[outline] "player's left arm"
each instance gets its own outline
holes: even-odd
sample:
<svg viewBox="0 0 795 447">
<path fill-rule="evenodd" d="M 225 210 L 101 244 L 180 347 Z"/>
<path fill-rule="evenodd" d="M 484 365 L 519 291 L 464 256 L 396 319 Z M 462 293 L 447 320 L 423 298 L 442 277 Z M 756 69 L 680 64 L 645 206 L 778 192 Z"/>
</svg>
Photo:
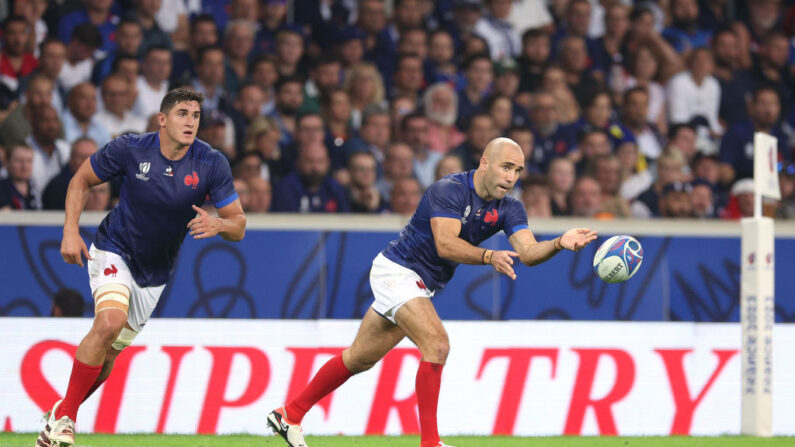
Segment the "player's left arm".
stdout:
<svg viewBox="0 0 795 447">
<path fill-rule="evenodd" d="M 213 216 L 203 209 L 193 204 L 193 209 L 199 214 L 187 224 L 190 229 L 190 234 L 196 239 L 200 239 L 212 237 L 219 234 L 223 239 L 230 241 L 239 241 L 244 239 L 246 219 L 239 198 L 232 202 L 218 209 L 218 216 Z"/>
<path fill-rule="evenodd" d="M 596 239 L 596 232 L 585 228 L 574 228 L 567 231 L 562 235 L 552 240 L 538 241 L 535 238 L 531 230 L 524 228 L 513 233 L 509 238 L 510 243 L 519 256 L 522 263 L 528 266 L 534 266 L 545 262 L 564 249 L 574 251 L 578 251 Z"/>
<path fill-rule="evenodd" d="M 234 186 L 229 161 L 219 152 L 215 152 L 216 159 L 211 174 L 208 192 L 210 199 L 217 209 L 218 216 L 213 216 L 199 206 L 193 205 L 193 209 L 197 212 L 197 216 L 186 225 L 194 239 L 202 239 L 219 235 L 224 239 L 230 241 L 239 241 L 244 238 L 245 232 L 246 218 L 240 201 Z"/>
</svg>

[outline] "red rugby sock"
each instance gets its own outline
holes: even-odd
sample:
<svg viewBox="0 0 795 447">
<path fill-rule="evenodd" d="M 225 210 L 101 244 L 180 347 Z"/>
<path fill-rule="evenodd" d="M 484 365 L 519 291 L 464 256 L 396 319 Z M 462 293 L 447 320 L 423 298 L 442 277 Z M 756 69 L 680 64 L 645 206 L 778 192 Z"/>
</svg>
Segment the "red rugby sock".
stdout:
<svg viewBox="0 0 795 447">
<path fill-rule="evenodd" d="M 301 393 L 285 406 L 286 416 L 289 422 L 300 423 L 308 410 L 321 399 L 333 391 L 344 383 L 353 375 L 344 364 L 341 354 L 331 359 L 323 365 L 307 386 L 301 392 Z"/>
<path fill-rule="evenodd" d="M 56 411 L 55 419 L 59 419 L 64 415 L 69 416 L 72 421 L 76 421 L 76 417 L 79 407 L 86 395 L 96 381 L 102 369 L 102 365 L 94 366 L 86 365 L 75 358 L 66 394 L 66 395 Z"/>
<path fill-rule="evenodd" d="M 437 410 L 438 400 L 441 382 L 441 375 L 444 365 L 421 361 L 416 375 L 415 386 L 418 406 L 421 437 L 421 447 L 426 447 L 437 446 L 440 441 L 437 425 Z"/>
</svg>

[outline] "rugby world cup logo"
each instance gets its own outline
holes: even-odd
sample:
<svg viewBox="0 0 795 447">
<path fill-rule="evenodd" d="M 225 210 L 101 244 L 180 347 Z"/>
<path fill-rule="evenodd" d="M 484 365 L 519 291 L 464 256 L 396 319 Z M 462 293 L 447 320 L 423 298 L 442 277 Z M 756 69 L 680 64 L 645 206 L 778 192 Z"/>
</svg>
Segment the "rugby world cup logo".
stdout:
<svg viewBox="0 0 795 447">
<path fill-rule="evenodd" d="M 151 167 L 151 163 L 149 162 L 141 162 L 143 163 L 139 163 L 139 173 L 135 175 L 139 179 L 146 181 L 149 179 L 146 175 L 149 171 Z"/>
</svg>

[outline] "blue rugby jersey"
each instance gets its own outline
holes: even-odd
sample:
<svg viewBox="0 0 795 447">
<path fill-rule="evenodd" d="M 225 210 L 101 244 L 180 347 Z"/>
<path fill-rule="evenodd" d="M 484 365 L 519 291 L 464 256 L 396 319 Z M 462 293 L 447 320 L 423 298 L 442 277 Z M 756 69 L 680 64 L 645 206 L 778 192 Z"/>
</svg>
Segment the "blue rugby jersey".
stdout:
<svg viewBox="0 0 795 447">
<path fill-rule="evenodd" d="M 217 208 L 222 208 L 237 199 L 229 164 L 224 155 L 197 138 L 181 160 L 168 160 L 160 151 L 159 133 L 154 132 L 140 135 L 127 134 L 114 139 L 90 158 L 91 166 L 98 177 L 104 181 L 119 176 L 123 179 L 119 203 L 102 221 L 96 233 L 94 244 L 98 249 L 116 253 L 125 260 L 137 285 L 145 287 L 166 284 L 173 272 L 179 249 L 188 231 L 187 224 L 196 214 L 191 205 L 201 206 L 208 195 Z"/>
<path fill-rule="evenodd" d="M 510 196 L 499 200 L 485 201 L 476 194 L 473 182 L 474 170 L 447 176 L 432 184 L 425 192 L 417 209 L 397 240 L 391 242 L 382 253 L 389 259 L 417 273 L 430 290 L 442 289 L 451 278 L 458 263 L 439 257 L 431 229 L 430 219 L 434 217 L 446 217 L 462 220 L 462 226 L 459 237 L 476 246 L 501 230 L 509 237 L 517 231 L 528 228 L 526 211 L 522 203 Z"/>
</svg>

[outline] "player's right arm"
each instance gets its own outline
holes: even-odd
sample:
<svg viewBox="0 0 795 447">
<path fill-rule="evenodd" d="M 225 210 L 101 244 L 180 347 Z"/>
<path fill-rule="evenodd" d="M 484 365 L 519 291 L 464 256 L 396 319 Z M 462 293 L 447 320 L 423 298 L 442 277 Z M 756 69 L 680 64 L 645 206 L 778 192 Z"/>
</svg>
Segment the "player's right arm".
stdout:
<svg viewBox="0 0 795 447">
<path fill-rule="evenodd" d="M 64 234 L 61 247 L 61 254 L 66 263 L 83 266 L 82 255 L 91 260 L 86 246 L 79 233 L 79 218 L 86 204 L 90 188 L 122 173 L 122 169 L 129 153 L 129 136 L 125 135 L 112 140 L 83 163 L 75 174 L 70 182 L 65 203 L 65 211 Z"/>
<path fill-rule="evenodd" d="M 431 228 L 438 256 L 457 263 L 475 265 L 492 265 L 497 271 L 515 279 L 516 275 L 513 269 L 513 258 L 519 255 L 512 251 L 501 251 L 485 250 L 475 246 L 459 237 L 462 227 L 461 218 L 464 214 L 468 204 L 468 187 L 454 180 L 444 179 L 433 183 L 426 192 L 428 199 Z"/>
<path fill-rule="evenodd" d="M 91 259 L 85 243 L 79 233 L 79 218 L 86 205 L 90 188 L 103 182 L 95 173 L 88 158 L 80 167 L 71 180 L 68 187 L 65 204 L 65 218 L 61 251 L 63 259 L 68 263 L 83 266 L 82 255 L 89 259 Z"/>
<path fill-rule="evenodd" d="M 518 256 L 517 252 L 500 250 L 500 251 L 482 249 L 473 245 L 459 237 L 462 225 L 460 220 L 447 217 L 431 217 L 431 227 L 438 255 L 443 258 L 457 263 L 475 265 L 492 265 L 495 270 L 515 280 L 516 275 L 513 269 L 513 258 Z"/>
</svg>

